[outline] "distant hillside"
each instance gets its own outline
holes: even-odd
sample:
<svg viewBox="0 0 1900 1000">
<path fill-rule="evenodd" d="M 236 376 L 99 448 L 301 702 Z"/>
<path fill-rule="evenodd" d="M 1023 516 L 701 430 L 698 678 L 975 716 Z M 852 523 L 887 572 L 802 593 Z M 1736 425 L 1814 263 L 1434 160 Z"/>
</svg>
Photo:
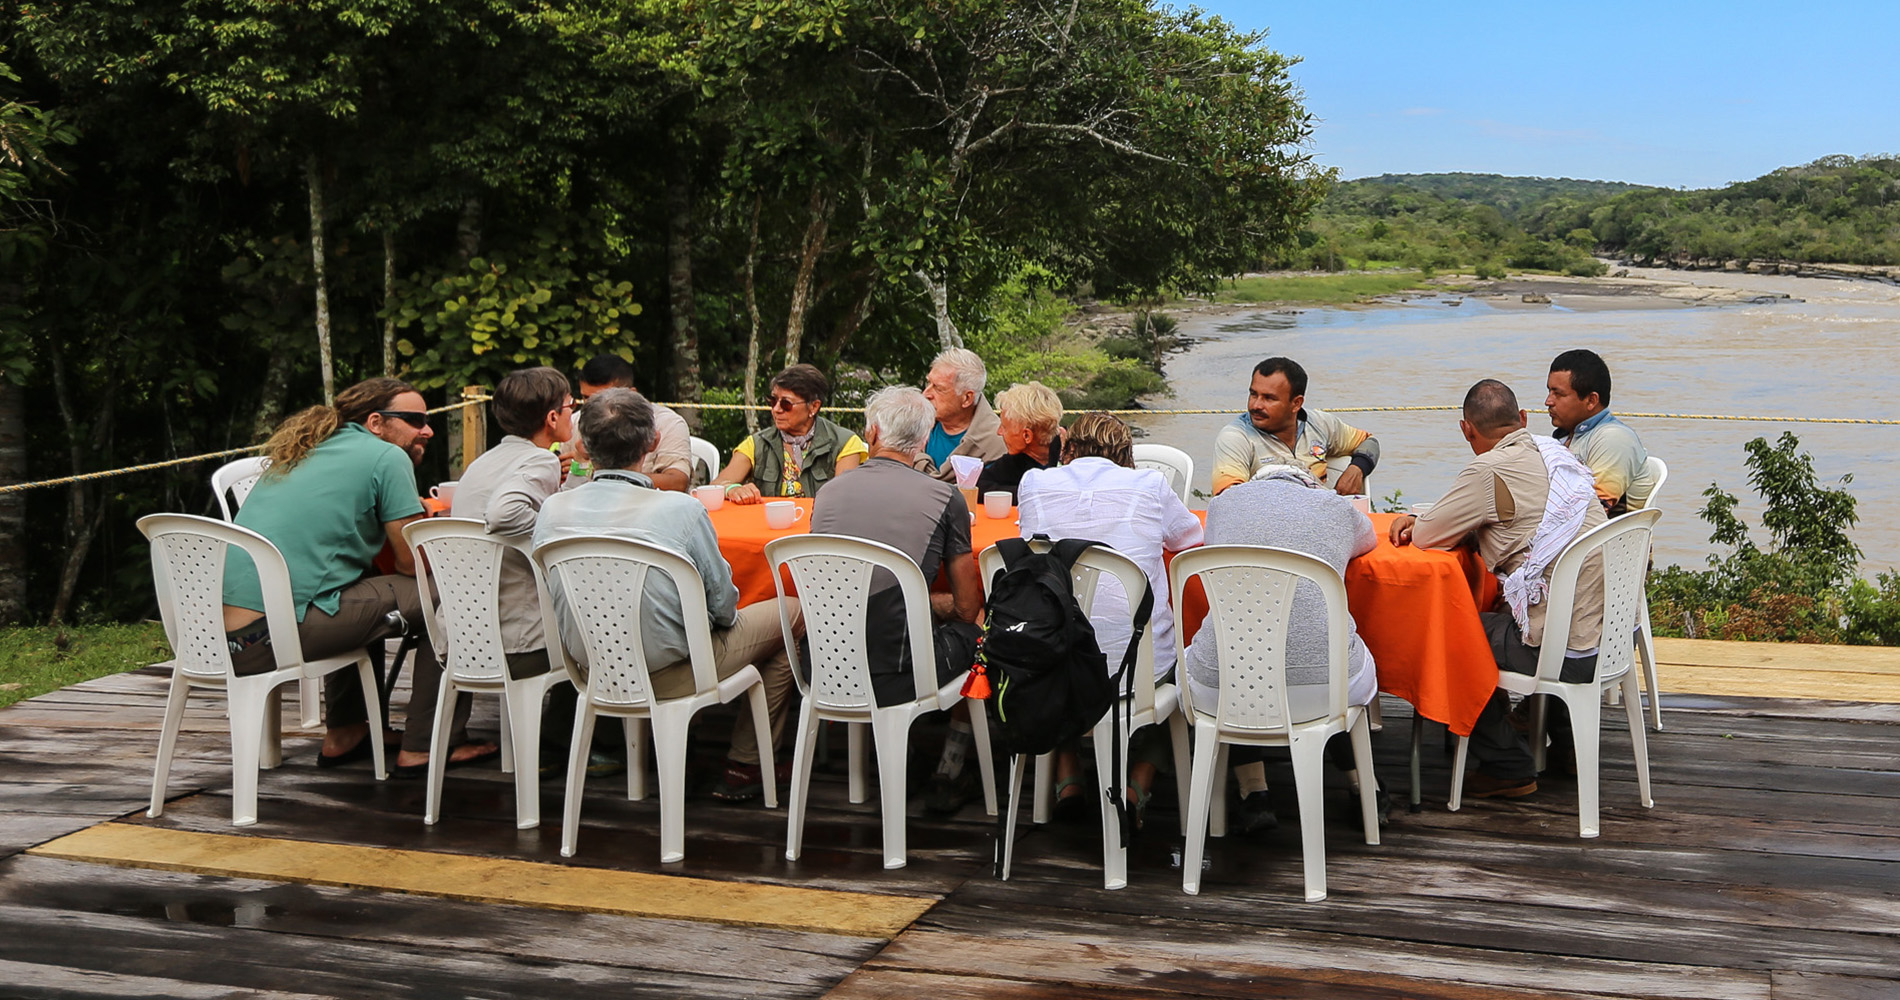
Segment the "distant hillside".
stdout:
<svg viewBox="0 0 1900 1000">
<path fill-rule="evenodd" d="M 1681 191 L 1614 182 L 1461 173 L 1384 175 L 1337 184 L 1294 247 L 1267 263 L 1271 266 L 1327 270 L 1391 266 L 1501 273 L 1505 268 L 1553 270 L 1586 275 L 1601 269 L 1592 257 L 1624 255 L 1659 259 L 1763 260 L 1900 266 L 1900 156 L 1832 156 L 1717 189 Z"/>
</svg>

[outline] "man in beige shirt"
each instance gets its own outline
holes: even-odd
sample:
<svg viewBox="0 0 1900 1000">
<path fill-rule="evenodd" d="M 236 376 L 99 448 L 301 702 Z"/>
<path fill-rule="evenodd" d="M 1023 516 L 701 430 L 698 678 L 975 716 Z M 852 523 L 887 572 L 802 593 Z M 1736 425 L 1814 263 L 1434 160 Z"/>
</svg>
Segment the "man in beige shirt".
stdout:
<svg viewBox="0 0 1900 1000">
<path fill-rule="evenodd" d="M 1553 477 L 1544 450 L 1526 428 L 1527 417 L 1509 386 L 1488 378 L 1474 385 L 1465 398 L 1460 428 L 1476 457 L 1460 474 L 1450 490 L 1421 516 L 1400 516 L 1390 527 L 1393 544 L 1450 549 L 1470 539 L 1488 568 L 1503 579 L 1527 561 L 1550 508 Z M 1498 690 L 1476 724 L 1470 742 L 1479 767 L 1467 787 L 1474 797 L 1516 797 L 1536 792 L 1536 772 L 1527 739 L 1510 724 L 1508 695 Z M 1561 680 L 1572 684 L 1594 679 L 1603 615 L 1603 573 L 1600 555 L 1587 562 L 1580 577 Z M 1545 604 L 1541 600 L 1527 605 L 1523 629 L 1506 604 L 1480 614 L 1499 669 L 1534 674 L 1544 631 Z M 1582 471 L 1581 525 L 1562 544 L 1606 522 L 1606 513 L 1590 492 L 1587 470 Z M 1568 719 L 1556 703 L 1547 716 L 1556 745 L 1568 746 Z M 1542 570 L 1546 585 L 1555 559 Z"/>
<path fill-rule="evenodd" d="M 693 470 L 690 427 L 682 417 L 666 407 L 651 403 L 659 440 L 655 448 L 643 458 L 635 470 L 647 476 L 655 489 L 686 492 L 692 484 Z M 606 388 L 625 388 L 637 391 L 633 366 L 618 355 L 607 354 L 594 357 L 578 373 L 581 405 Z M 590 480 L 591 464 L 577 436 L 571 446 L 564 450 L 563 459 L 580 461 L 587 467 L 575 476 L 573 466 L 561 489 L 573 489 Z"/>
</svg>

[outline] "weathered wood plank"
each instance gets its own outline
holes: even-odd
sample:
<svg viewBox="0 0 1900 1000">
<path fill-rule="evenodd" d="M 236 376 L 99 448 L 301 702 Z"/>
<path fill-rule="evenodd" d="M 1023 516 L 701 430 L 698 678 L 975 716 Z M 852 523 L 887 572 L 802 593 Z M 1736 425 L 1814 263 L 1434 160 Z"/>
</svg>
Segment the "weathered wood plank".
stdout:
<svg viewBox="0 0 1900 1000">
<path fill-rule="evenodd" d="M 126 974 L 40 963 L 0 961 L 0 979 L 10 997 L 32 1000 L 63 998 L 94 998 L 104 996 L 143 996 L 172 998 L 176 1000 L 326 1000 L 321 994 L 242 988 L 133 974 Z"/>
<path fill-rule="evenodd" d="M 1900 676 L 1900 648 L 1889 647 L 1791 643 L 1741 642 L 1671 638 L 1657 638 L 1655 642 L 1659 663 L 1669 665 L 1725 666 L 1738 669 L 1837 670 Z"/>
<path fill-rule="evenodd" d="M 1039 981 L 1015 974 L 949 975 L 923 971 L 893 970 L 872 967 L 855 972 L 826 996 L 836 1000 L 909 1000 L 924 995 L 939 1000 L 986 1000 L 993 997 L 1026 1000 L 1177 1000 L 1184 997 L 1237 996 L 1256 998 L 1298 998 L 1321 996 L 1334 1000 L 1523 1000 L 1533 997 L 1578 1000 L 1585 995 L 1545 989 L 1533 992 L 1460 986 L 1456 984 L 1414 981 L 1398 978 L 1365 977 L 1375 982 L 1355 983 L 1347 972 L 1321 976 L 1272 975 L 1262 970 L 1240 984 L 1245 990 L 1208 992 L 1203 987 L 1217 984 L 1218 977 L 1210 975 L 1183 975 L 1187 988 L 1156 988 L 1117 983 L 1104 984 Z"/>
</svg>

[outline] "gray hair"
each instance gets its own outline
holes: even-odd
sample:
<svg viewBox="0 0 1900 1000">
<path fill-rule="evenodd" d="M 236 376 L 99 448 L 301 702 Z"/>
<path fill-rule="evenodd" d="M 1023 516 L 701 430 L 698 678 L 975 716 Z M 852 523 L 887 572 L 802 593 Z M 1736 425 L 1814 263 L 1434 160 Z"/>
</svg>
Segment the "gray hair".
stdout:
<svg viewBox="0 0 1900 1000">
<path fill-rule="evenodd" d="M 610 388 L 595 394 L 582 406 L 578 427 L 583 446 L 597 469 L 617 470 L 630 469 L 637 465 L 652 447 L 657 435 L 653 407 L 641 394 L 630 389 Z"/>
<path fill-rule="evenodd" d="M 879 447 L 893 449 L 913 457 L 925 447 L 936 419 L 934 407 L 919 389 L 906 386 L 890 386 L 876 392 L 865 403 L 865 417 L 867 432 L 876 427 Z"/>
<path fill-rule="evenodd" d="M 1257 481 L 1278 480 L 1313 489 L 1323 489 L 1328 488 L 1307 470 L 1283 464 L 1268 464 L 1255 471 L 1250 480 Z"/>
<path fill-rule="evenodd" d="M 955 387 L 959 392 L 966 391 L 982 394 L 987 380 L 987 368 L 981 357 L 974 352 L 965 348 L 949 348 L 939 353 L 931 362 L 931 369 L 948 368 L 955 373 Z"/>
</svg>

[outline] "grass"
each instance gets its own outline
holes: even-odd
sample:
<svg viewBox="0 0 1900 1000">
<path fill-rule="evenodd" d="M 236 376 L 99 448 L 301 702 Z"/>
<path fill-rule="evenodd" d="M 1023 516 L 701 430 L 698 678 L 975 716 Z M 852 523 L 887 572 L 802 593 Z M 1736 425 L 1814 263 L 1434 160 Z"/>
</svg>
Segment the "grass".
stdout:
<svg viewBox="0 0 1900 1000">
<path fill-rule="evenodd" d="M 1255 276 L 1238 279 L 1217 293 L 1215 301 L 1238 303 L 1287 302 L 1330 304 L 1349 303 L 1366 298 L 1424 286 L 1423 275 L 1416 271 L 1393 273 L 1348 274 L 1315 276 Z"/>
<path fill-rule="evenodd" d="M 0 629 L 0 707 L 97 677 L 124 672 L 171 658 L 161 625 L 154 623 L 55 627 L 41 626 Z"/>
</svg>

